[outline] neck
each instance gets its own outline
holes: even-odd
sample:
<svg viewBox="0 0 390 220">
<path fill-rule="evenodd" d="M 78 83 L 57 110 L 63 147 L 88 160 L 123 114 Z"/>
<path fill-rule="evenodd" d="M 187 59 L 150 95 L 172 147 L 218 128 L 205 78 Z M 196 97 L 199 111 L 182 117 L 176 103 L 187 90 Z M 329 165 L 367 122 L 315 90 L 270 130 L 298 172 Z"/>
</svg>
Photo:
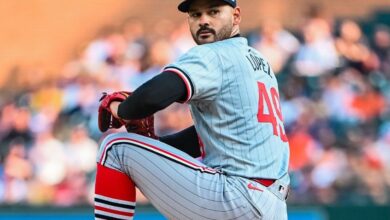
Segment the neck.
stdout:
<svg viewBox="0 0 390 220">
<path fill-rule="evenodd" d="M 240 30 L 238 26 L 234 26 L 232 31 L 231 36 L 232 37 L 240 34 Z"/>
</svg>

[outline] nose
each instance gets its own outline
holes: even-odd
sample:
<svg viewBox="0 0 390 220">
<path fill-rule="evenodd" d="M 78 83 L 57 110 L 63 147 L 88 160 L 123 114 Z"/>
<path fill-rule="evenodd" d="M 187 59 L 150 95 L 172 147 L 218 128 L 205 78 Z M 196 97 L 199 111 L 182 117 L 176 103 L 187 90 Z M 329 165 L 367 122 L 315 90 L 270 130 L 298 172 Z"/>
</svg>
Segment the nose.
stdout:
<svg viewBox="0 0 390 220">
<path fill-rule="evenodd" d="M 206 14 L 202 14 L 200 18 L 199 19 L 199 25 L 200 27 L 205 26 L 209 26 L 210 21 L 208 16 Z"/>
</svg>

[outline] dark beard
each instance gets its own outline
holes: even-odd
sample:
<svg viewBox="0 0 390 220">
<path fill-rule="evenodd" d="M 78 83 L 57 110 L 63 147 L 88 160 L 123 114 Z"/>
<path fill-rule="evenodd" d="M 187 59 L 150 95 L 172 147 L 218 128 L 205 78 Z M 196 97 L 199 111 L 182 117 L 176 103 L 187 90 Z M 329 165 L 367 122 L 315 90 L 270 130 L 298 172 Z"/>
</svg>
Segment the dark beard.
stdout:
<svg viewBox="0 0 390 220">
<path fill-rule="evenodd" d="M 230 38 L 232 33 L 233 25 L 225 25 L 225 26 L 221 28 L 221 29 L 217 34 L 216 31 L 213 29 L 209 28 L 205 26 L 201 27 L 196 33 L 191 33 L 194 40 L 198 45 L 204 44 L 199 39 L 200 32 L 206 30 L 213 34 L 214 36 L 214 40 L 213 42 L 224 40 Z M 209 43 L 211 43 L 210 41 Z"/>
</svg>

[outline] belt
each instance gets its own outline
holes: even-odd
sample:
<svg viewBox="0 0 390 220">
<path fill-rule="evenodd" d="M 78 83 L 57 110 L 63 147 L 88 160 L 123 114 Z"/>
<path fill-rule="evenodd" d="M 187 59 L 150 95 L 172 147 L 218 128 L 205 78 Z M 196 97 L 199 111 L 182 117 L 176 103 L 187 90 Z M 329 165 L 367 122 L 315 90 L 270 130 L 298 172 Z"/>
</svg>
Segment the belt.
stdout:
<svg viewBox="0 0 390 220">
<path fill-rule="evenodd" d="M 274 179 L 253 179 L 254 181 L 259 183 L 266 187 L 268 187 L 272 185 L 276 180 Z"/>
<path fill-rule="evenodd" d="M 271 191 L 278 197 L 283 200 L 287 200 L 288 197 L 290 192 L 290 187 L 288 186 L 280 185 L 282 184 L 272 185 L 278 180 L 272 179 L 251 179 L 254 181 L 261 184 L 266 187 Z M 271 187 L 269 186 L 274 185 Z"/>
</svg>

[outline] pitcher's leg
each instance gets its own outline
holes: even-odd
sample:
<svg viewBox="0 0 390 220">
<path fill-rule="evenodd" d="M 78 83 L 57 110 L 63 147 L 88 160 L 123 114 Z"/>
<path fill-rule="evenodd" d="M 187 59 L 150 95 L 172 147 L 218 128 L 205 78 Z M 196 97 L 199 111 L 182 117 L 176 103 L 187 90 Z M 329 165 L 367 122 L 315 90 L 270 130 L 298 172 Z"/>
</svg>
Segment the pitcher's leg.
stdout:
<svg viewBox="0 0 390 220">
<path fill-rule="evenodd" d="M 172 147 L 158 141 L 137 135 L 124 133 L 109 136 L 102 145 L 99 161 L 104 166 L 121 171 L 131 178 L 131 179 L 157 209 L 167 217 L 173 219 L 252 219 L 256 217 L 248 202 L 236 188 L 234 181 L 215 170 L 207 167 L 195 159 L 184 153 Z"/>
</svg>

